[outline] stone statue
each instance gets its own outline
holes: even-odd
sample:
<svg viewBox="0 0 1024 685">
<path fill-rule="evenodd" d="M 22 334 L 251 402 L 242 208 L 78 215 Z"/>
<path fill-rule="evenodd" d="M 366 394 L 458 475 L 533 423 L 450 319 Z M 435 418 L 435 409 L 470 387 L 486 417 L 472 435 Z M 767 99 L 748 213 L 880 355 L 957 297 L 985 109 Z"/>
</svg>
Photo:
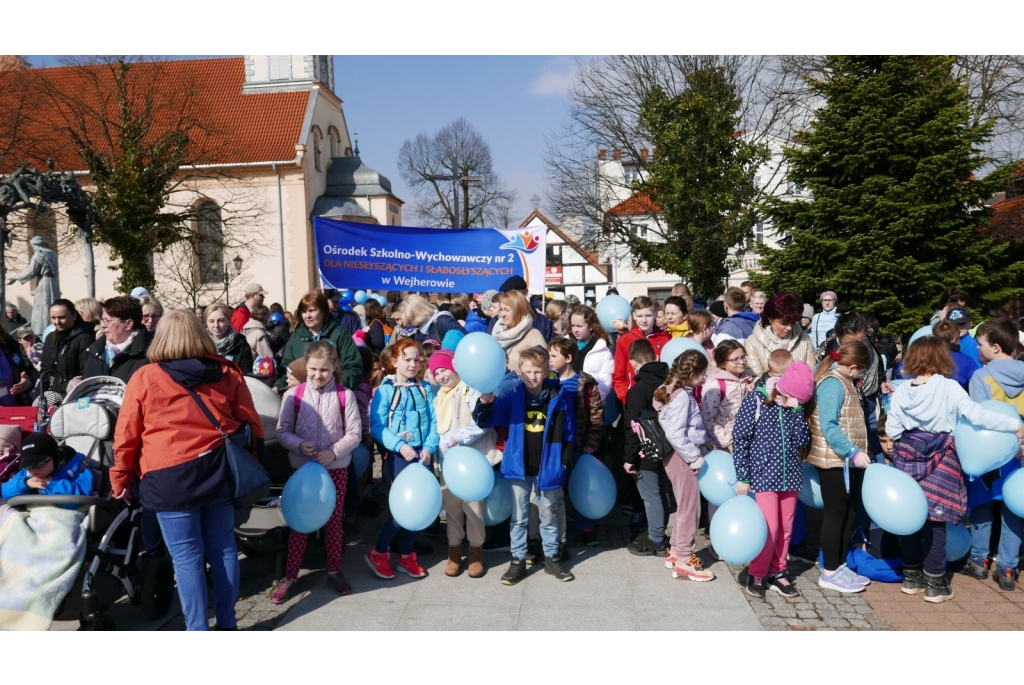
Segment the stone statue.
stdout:
<svg viewBox="0 0 1024 685">
<path fill-rule="evenodd" d="M 58 264 L 56 252 L 45 247 L 44 239 L 40 236 L 35 236 L 29 241 L 33 248 L 34 253 L 28 268 L 21 273 L 7 280 L 8 286 L 17 281 L 23 284 L 33 278 L 38 278 L 38 283 L 34 295 L 34 301 L 31 320 L 31 326 L 34 334 L 41 336 L 50 323 L 49 310 L 50 304 L 61 297 L 58 273 Z"/>
</svg>

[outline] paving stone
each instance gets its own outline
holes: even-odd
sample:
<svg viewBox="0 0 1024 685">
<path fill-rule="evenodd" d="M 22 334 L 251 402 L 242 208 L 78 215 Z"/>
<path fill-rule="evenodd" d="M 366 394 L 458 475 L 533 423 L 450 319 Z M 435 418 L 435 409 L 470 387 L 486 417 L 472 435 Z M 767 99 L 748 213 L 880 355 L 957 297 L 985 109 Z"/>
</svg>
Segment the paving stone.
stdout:
<svg viewBox="0 0 1024 685">
<path fill-rule="evenodd" d="M 812 619 L 817 617 L 817 613 L 812 610 L 797 610 L 797 617 L 799 618 Z"/>
<path fill-rule="evenodd" d="M 836 628 L 849 628 L 851 625 L 847 620 L 839 618 L 830 618 L 826 620 L 826 624 L 831 627 Z"/>
</svg>

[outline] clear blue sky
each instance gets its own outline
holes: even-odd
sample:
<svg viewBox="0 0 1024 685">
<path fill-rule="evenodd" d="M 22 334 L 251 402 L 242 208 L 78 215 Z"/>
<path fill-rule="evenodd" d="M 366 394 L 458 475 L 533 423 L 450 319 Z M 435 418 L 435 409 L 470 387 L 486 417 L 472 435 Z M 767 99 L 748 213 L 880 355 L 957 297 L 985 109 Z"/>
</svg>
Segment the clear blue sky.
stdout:
<svg viewBox="0 0 1024 685">
<path fill-rule="evenodd" d="M 335 55 L 335 90 L 344 102 L 343 109 L 351 132 L 358 132 L 363 161 L 391 179 L 395 194 L 410 204 L 413 197 L 397 171 L 397 154 L 403 142 L 422 132 L 430 134 L 459 117 L 464 117 L 479 131 L 491 147 L 495 171 L 520 193 L 515 212 L 517 223 L 531 211 L 530 198 L 534 193 L 544 197 L 546 186 L 543 160 L 545 136 L 558 131 L 567 119 L 564 85 L 572 74 L 576 59 L 565 57 L 514 56 L 508 57 L 439 57 L 384 57 Z M 28 56 L 34 66 L 56 66 L 55 56 Z M 406 224 L 415 222 L 410 212 L 406 216 Z"/>
</svg>

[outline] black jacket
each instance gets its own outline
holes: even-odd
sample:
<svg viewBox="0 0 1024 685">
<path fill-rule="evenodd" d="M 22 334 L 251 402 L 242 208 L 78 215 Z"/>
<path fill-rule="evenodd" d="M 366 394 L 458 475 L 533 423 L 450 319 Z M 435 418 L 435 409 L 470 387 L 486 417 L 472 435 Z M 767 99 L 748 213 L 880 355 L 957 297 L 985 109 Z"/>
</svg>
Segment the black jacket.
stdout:
<svg viewBox="0 0 1024 685">
<path fill-rule="evenodd" d="M 222 356 L 228 359 L 238 365 L 244 375 L 252 373 L 254 361 L 252 349 L 249 345 L 244 335 L 235 333 L 235 340 Z"/>
<path fill-rule="evenodd" d="M 81 375 L 86 353 L 89 347 L 95 340 L 94 324 L 78 319 L 72 328 L 65 332 L 55 330 L 48 335 L 44 342 L 40 372 L 43 391 L 65 392 L 68 381 Z"/>
<path fill-rule="evenodd" d="M 282 323 L 267 323 L 265 326 L 269 338 L 272 351 L 276 355 L 283 349 L 290 338 L 291 334 L 288 324 L 286 322 Z"/>
<path fill-rule="evenodd" d="M 653 410 L 653 398 L 655 390 L 664 383 L 670 370 L 665 362 L 649 362 L 639 369 L 635 379 L 635 385 L 627 391 L 623 415 L 625 438 L 625 446 L 624 455 L 626 461 L 634 465 L 639 465 L 640 470 L 655 470 L 661 467 L 661 463 L 639 458 L 639 452 L 641 448 L 639 438 L 631 429 L 630 422 L 638 417 L 644 410 Z"/>
<path fill-rule="evenodd" d="M 129 346 L 115 358 L 108 370 L 105 358 L 105 336 L 100 336 L 87 350 L 82 369 L 82 378 L 87 378 L 99 376 L 113 376 L 127 383 L 132 375 L 136 371 L 149 362 L 146 354 L 152 338 L 145 329 L 142 329 Z"/>
</svg>

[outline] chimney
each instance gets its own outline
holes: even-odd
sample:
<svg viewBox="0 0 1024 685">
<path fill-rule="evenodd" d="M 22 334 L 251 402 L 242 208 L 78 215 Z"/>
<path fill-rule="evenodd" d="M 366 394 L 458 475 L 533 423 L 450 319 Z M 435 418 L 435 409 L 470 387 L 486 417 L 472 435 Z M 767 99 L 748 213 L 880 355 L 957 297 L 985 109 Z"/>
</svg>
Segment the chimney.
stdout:
<svg viewBox="0 0 1024 685">
<path fill-rule="evenodd" d="M 644 148 L 641 148 L 640 153 L 640 159 L 646 161 L 648 158 L 648 149 Z"/>
<path fill-rule="evenodd" d="M 621 150 L 617 149 L 613 149 L 613 157 L 616 161 L 621 159 Z"/>
<path fill-rule="evenodd" d="M 598 154 L 597 156 L 599 160 L 605 160 L 607 155 L 607 150 L 605 149 L 600 149 L 598 150 Z"/>
</svg>

